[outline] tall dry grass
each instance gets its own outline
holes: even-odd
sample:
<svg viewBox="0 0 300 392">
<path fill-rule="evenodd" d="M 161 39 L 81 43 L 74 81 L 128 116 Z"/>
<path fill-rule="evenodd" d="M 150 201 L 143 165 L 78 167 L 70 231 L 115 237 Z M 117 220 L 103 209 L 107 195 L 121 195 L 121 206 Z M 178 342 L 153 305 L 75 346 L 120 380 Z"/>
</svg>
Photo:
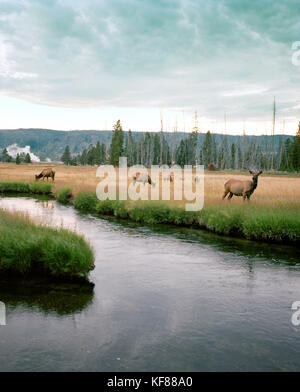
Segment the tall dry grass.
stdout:
<svg viewBox="0 0 300 392">
<path fill-rule="evenodd" d="M 266 175 L 264 174 L 258 178 L 258 186 L 251 198 L 251 204 L 262 207 L 275 208 L 279 206 L 285 206 L 285 208 L 300 208 L 300 176 Z M 53 191 L 62 187 L 68 187 L 72 189 L 74 195 L 83 191 L 95 191 L 96 187 L 101 179 L 96 177 L 97 167 L 89 166 L 77 166 L 51 165 L 56 171 L 55 181 Z M 235 178 L 243 180 L 250 180 L 252 176 L 245 173 L 225 172 L 210 173 L 212 172 L 205 172 L 204 197 L 205 206 L 210 207 L 221 206 L 225 203 L 233 205 L 242 205 L 243 201 L 241 197 L 234 197 L 230 202 L 222 201 L 222 197 L 225 181 L 231 178 Z M 0 180 L 20 181 L 33 181 L 36 175 L 46 167 L 45 164 L 38 164 L 20 165 L 0 163 Z M 186 201 L 174 201 L 174 186 L 171 182 L 171 200 L 165 203 L 183 207 Z M 150 185 L 145 186 L 141 184 L 140 187 L 142 192 L 147 192 L 150 199 Z M 124 181 L 120 183 L 120 187 L 126 188 L 127 184 Z"/>
<path fill-rule="evenodd" d="M 171 200 L 160 202 L 146 201 L 108 202 L 98 202 L 95 193 L 96 187 L 101 179 L 96 177 L 97 167 L 67 167 L 59 164 L 55 168 L 57 173 L 54 188 L 56 198 L 61 201 L 68 202 L 71 188 L 74 199 L 75 208 L 85 212 L 103 215 L 113 215 L 118 218 L 129 219 L 144 224 L 151 224 L 168 223 L 183 226 L 193 226 L 206 229 L 221 234 L 236 235 L 255 240 L 299 243 L 300 239 L 300 177 L 294 176 L 270 175 L 263 175 L 259 177 L 257 188 L 251 197 L 251 202 L 244 202 L 241 197 L 235 197 L 230 201 L 222 201 L 225 181 L 231 178 L 249 180 L 252 176 L 245 173 L 206 173 L 204 181 L 204 207 L 202 211 L 187 213 L 184 208 L 187 200 L 174 201 L 174 187 L 182 187 L 182 182 L 170 184 Z M 29 181 L 45 167 L 40 165 L 30 165 L 18 166 L 10 164 L 0 164 L 0 180 L 23 181 Z M 139 186 L 142 193 L 150 195 L 152 188 L 149 184 Z M 125 189 L 128 185 L 126 180 L 122 180 L 118 187 Z M 163 181 L 155 187 L 161 191 L 161 184 L 168 185 Z M 195 191 L 195 181 L 189 185 Z M 158 173 L 152 173 L 154 177 Z"/>
</svg>

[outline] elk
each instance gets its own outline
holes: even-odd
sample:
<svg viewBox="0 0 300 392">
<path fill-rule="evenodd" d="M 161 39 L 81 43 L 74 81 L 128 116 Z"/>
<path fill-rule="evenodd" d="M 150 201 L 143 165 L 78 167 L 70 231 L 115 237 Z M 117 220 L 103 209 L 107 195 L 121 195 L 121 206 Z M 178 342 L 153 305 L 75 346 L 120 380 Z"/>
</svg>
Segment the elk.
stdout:
<svg viewBox="0 0 300 392">
<path fill-rule="evenodd" d="M 43 182 L 46 177 L 48 182 L 49 177 L 52 178 L 53 183 L 55 178 L 55 173 L 57 172 L 51 168 L 47 168 L 43 170 L 39 175 L 35 175 L 36 182 L 37 181 L 41 178 L 43 178 Z"/>
<path fill-rule="evenodd" d="M 232 195 L 238 196 L 242 196 L 244 201 L 247 199 L 250 200 L 250 197 L 254 191 L 257 187 L 258 176 L 263 173 L 261 172 L 263 171 L 255 172 L 249 170 L 250 174 L 252 174 L 252 181 L 249 180 L 245 181 L 230 179 L 224 184 L 225 189 L 224 191 L 223 200 L 225 199 L 228 193 L 230 193 L 228 197 L 228 201 L 229 200 L 234 196 Z"/>
<path fill-rule="evenodd" d="M 155 184 L 151 179 L 151 178 L 147 173 L 143 173 L 137 172 L 135 176 L 134 175 L 133 180 L 134 186 L 136 182 L 141 182 L 145 185 L 147 183 L 154 186 L 155 188 Z"/>
</svg>

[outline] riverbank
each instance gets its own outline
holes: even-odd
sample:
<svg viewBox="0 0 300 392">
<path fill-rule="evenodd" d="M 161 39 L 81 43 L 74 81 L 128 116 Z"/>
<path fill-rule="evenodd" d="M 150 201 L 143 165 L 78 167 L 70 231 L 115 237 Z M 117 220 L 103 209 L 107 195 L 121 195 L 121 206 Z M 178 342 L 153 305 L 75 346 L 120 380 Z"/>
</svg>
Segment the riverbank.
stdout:
<svg viewBox="0 0 300 392">
<path fill-rule="evenodd" d="M 117 218 L 129 220 L 139 223 L 149 225 L 166 224 L 203 229 L 222 235 L 239 237 L 259 241 L 286 243 L 297 245 L 300 243 L 300 211 L 297 205 L 290 204 L 282 205 L 278 204 L 276 208 L 264 208 L 246 203 L 242 206 L 238 205 L 227 204 L 219 205 L 215 208 L 211 207 L 204 207 L 201 211 L 195 212 L 188 212 L 181 208 L 171 207 L 166 204 L 159 202 L 137 202 L 127 204 L 121 201 L 98 201 L 95 194 L 90 192 L 83 192 L 74 197 L 74 207 L 82 212 L 89 213 L 103 217 L 108 216 L 114 216 Z"/>
<path fill-rule="evenodd" d="M 222 195 L 221 188 L 219 193 L 209 183 L 212 177 L 205 177 L 205 206 L 203 210 L 195 213 L 185 211 L 183 202 L 176 202 L 172 200 L 167 202 L 140 201 L 136 202 L 106 201 L 102 202 L 98 200 L 94 191 L 86 190 L 82 191 L 74 190 L 72 186 L 59 186 L 55 184 L 56 188 L 52 188 L 52 183 L 33 183 L 0 181 L 0 193 L 45 194 L 53 196 L 59 202 L 65 204 L 73 204 L 77 210 L 102 217 L 113 216 L 119 219 L 128 220 L 147 225 L 165 224 L 203 229 L 222 235 L 239 237 L 258 241 L 284 243 L 298 245 L 300 241 L 300 205 L 298 196 L 300 179 L 293 178 L 280 185 L 269 182 L 269 187 L 263 185 L 267 178 L 260 179 L 258 188 L 252 196 L 250 203 L 244 203 L 241 198 L 234 198 L 230 201 L 221 201 L 221 197 L 215 198 L 218 193 Z M 258 198 L 259 192 L 262 192 L 262 198 Z"/>
<path fill-rule="evenodd" d="M 56 280 L 86 280 L 90 271 L 94 268 L 94 258 L 92 249 L 82 236 L 65 229 L 56 229 L 44 226 L 37 225 L 26 216 L 15 213 L 9 213 L 0 209 L 0 276 L 22 276 L 26 275 L 35 276 L 47 276 Z"/>
</svg>

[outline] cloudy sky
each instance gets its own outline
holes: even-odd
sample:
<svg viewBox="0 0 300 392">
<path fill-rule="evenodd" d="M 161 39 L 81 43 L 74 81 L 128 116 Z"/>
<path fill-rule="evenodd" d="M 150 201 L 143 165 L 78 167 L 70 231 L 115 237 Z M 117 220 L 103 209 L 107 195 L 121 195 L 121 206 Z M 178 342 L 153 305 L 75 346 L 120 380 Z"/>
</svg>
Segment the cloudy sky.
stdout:
<svg viewBox="0 0 300 392">
<path fill-rule="evenodd" d="M 177 120 L 178 129 L 189 131 L 193 124 L 193 114 L 197 111 L 201 130 L 224 131 L 226 122 L 227 133 L 241 133 L 244 125 L 248 133 L 270 133 L 273 100 L 276 95 L 278 113 L 276 131 L 280 132 L 285 122 L 285 132 L 294 134 L 300 115 L 300 64 L 300 41 L 300 0 L 36 0 L 0 0 L 0 128 L 36 127 L 62 129 L 110 129 L 115 121 L 120 117 L 125 129 L 158 131 L 160 127 L 160 113 L 162 112 L 165 129 L 173 130 Z"/>
</svg>

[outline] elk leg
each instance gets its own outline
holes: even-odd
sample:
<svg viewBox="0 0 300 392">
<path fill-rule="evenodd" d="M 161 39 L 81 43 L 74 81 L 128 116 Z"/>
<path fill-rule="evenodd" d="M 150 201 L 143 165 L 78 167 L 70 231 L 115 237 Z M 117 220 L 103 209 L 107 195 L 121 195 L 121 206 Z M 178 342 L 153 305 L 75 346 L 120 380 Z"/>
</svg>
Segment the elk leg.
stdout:
<svg viewBox="0 0 300 392">
<path fill-rule="evenodd" d="M 229 194 L 228 199 L 229 200 L 233 197 L 233 193 L 230 192 L 230 196 Z"/>
<path fill-rule="evenodd" d="M 230 191 L 225 190 L 224 194 L 222 198 L 223 201 L 227 195 L 229 192 Z"/>
</svg>

